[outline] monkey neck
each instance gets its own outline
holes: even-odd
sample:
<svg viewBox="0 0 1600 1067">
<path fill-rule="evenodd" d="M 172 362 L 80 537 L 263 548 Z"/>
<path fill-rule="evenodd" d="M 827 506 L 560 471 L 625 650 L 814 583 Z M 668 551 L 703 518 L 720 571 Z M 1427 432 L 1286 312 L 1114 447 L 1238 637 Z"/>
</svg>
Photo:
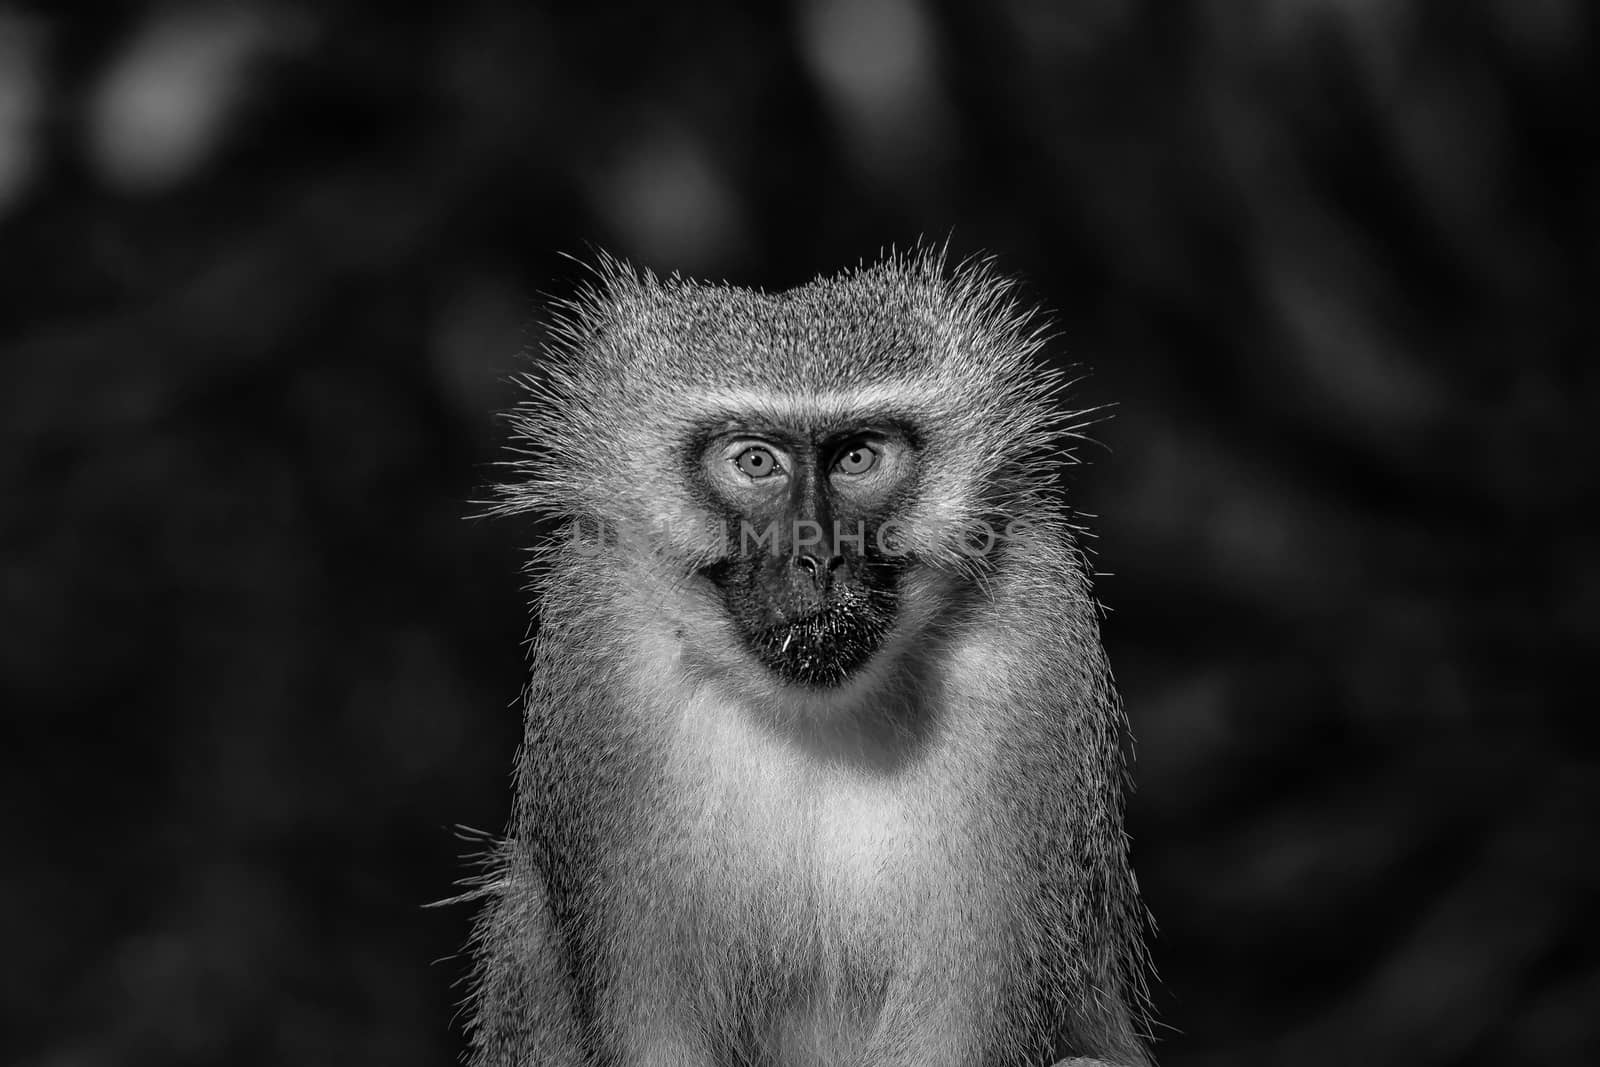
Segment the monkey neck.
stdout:
<svg viewBox="0 0 1600 1067">
<path fill-rule="evenodd" d="M 1077 715 L 1104 716 L 1097 692 L 1065 693 L 1042 684 L 1037 665 L 1014 653 L 1038 640 L 1018 632 L 1049 625 L 1018 609 L 1019 598 L 994 600 L 995 586 L 984 591 L 949 574 L 927 572 L 905 594 L 901 618 L 877 655 L 843 684 L 826 688 L 787 684 L 746 655 L 718 617 L 715 603 L 679 596 L 675 613 L 643 612 L 604 627 L 641 635 L 633 647 L 625 687 L 642 720 L 669 724 L 688 710 L 717 707 L 748 729 L 817 766 L 839 768 L 872 777 L 900 774 L 944 745 L 1009 731 L 1049 747 L 1050 739 L 1039 732 L 1059 731 L 1064 717 L 1050 704 L 1071 701 Z M 995 603 L 1010 602 L 1010 610 L 1001 614 Z M 1052 606 L 1054 624 L 1059 625 L 1060 607 Z M 678 725 L 691 732 L 706 724 Z M 712 634 L 710 642 L 686 636 Z"/>
<path fill-rule="evenodd" d="M 741 723 L 817 764 L 851 769 L 865 775 L 892 775 L 918 759 L 946 727 L 947 709 L 964 695 L 949 683 L 954 646 L 971 636 L 957 615 L 971 615 L 953 578 L 935 575 L 922 578 L 922 586 L 939 583 L 937 593 L 921 588 L 905 598 L 901 618 L 873 658 L 838 685 L 814 686 L 787 682 L 748 655 L 720 617 L 710 595 L 669 598 L 678 607 L 674 613 L 644 612 L 614 621 L 604 629 L 640 634 L 631 651 L 628 692 L 649 719 L 713 704 L 741 717 Z M 932 619 L 920 606 L 933 602 L 944 606 L 944 618 Z"/>
</svg>

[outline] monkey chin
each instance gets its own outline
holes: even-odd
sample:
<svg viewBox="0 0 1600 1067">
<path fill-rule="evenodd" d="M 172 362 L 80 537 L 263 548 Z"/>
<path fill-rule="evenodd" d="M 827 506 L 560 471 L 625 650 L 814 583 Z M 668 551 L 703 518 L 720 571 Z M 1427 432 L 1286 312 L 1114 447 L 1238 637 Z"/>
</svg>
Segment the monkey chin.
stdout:
<svg viewBox="0 0 1600 1067">
<path fill-rule="evenodd" d="M 868 599 L 862 603 L 832 607 L 759 630 L 748 639 L 752 653 L 769 670 L 788 685 L 821 690 L 837 690 L 870 661 L 879 650 L 893 622 L 893 606 Z"/>
<path fill-rule="evenodd" d="M 942 673 L 936 665 L 945 644 L 916 609 L 900 610 L 894 601 L 867 612 L 860 604 L 807 616 L 788 625 L 775 625 L 746 640 L 747 650 L 757 662 L 721 675 L 725 690 L 767 729 L 827 765 L 844 766 L 871 776 L 892 776 L 912 765 L 939 729 L 937 690 Z"/>
<path fill-rule="evenodd" d="M 935 567 L 906 567 L 893 590 L 859 591 L 820 610 L 763 620 L 763 625 L 749 626 L 750 617 L 731 609 L 723 590 L 702 572 L 692 586 L 700 595 L 678 600 L 680 612 L 666 618 L 650 615 L 637 620 L 642 630 L 661 634 L 660 657 L 648 657 L 650 686 L 659 686 L 661 672 L 681 673 L 688 685 L 709 687 L 772 733 L 785 738 L 828 764 L 845 764 L 865 773 L 892 774 L 914 760 L 941 727 L 937 711 L 952 639 L 958 636 L 979 592 L 960 573 Z M 721 641 L 696 640 L 689 635 L 720 631 Z"/>
</svg>

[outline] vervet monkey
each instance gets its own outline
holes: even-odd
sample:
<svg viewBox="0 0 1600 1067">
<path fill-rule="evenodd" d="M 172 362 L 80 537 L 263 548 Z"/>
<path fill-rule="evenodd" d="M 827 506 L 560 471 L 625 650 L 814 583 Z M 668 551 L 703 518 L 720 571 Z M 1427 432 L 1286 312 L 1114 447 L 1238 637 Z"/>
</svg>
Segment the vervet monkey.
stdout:
<svg viewBox="0 0 1600 1067">
<path fill-rule="evenodd" d="M 777 294 L 655 277 L 606 260 L 596 285 L 566 307 L 512 424 L 522 452 L 500 508 L 567 524 L 535 553 L 537 624 L 511 828 L 482 883 L 470 1028 L 473 1065 L 583 1067 L 740 1065 L 890 1067 L 1042 1067 L 1071 1056 L 1144 1065 L 1144 921 L 1123 833 L 1123 721 L 1099 643 L 1096 604 L 1053 477 L 1072 425 L 1058 402 L 1062 380 L 1037 360 L 1041 340 L 1002 282 L 981 266 L 948 271 L 939 254 L 902 256 Z"/>
</svg>

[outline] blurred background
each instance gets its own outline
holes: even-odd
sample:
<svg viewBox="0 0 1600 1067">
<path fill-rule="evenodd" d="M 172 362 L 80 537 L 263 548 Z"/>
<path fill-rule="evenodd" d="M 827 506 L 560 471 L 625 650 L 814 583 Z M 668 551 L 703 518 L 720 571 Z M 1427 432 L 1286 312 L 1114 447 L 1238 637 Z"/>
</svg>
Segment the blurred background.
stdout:
<svg viewBox="0 0 1600 1067">
<path fill-rule="evenodd" d="M 1069 485 L 1092 528 L 1108 644 L 1137 737 L 1134 857 L 1153 912 L 1163 1064 L 1600 1064 L 1596 746 L 1583 726 L 1600 594 L 1594 467 L 1597 206 L 1593 8 L 1575 0 L 936 3 L 902 0 L 619 10 L 472 0 L 425 6 L 259 0 L 199 5 L 126 2 L 84 19 L 47 6 L 0 6 L 0 938 L 0 1024 L 8 1062 L 40 1067 L 134 1064 L 442 1064 L 454 1062 L 469 908 L 424 909 L 466 872 L 457 823 L 497 832 L 507 812 L 527 616 L 518 573 L 531 522 L 474 519 L 504 442 L 505 379 L 539 338 L 541 293 L 570 293 L 597 246 L 665 271 L 781 289 L 927 236 L 959 256 L 987 250 L 1056 316 L 1055 357 L 1087 370 L 1078 403 L 1117 405 Z"/>
</svg>

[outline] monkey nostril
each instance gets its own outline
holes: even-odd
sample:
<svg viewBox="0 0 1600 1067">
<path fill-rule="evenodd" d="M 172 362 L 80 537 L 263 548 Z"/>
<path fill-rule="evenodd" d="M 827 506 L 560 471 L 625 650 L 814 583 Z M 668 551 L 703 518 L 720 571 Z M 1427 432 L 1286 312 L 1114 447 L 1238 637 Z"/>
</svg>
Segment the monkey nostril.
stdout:
<svg viewBox="0 0 1600 1067">
<path fill-rule="evenodd" d="M 844 563 L 844 558 L 837 554 L 826 559 L 808 554 L 802 554 L 794 557 L 794 565 L 810 577 L 813 583 L 819 588 L 826 588 L 837 570 Z"/>
</svg>

